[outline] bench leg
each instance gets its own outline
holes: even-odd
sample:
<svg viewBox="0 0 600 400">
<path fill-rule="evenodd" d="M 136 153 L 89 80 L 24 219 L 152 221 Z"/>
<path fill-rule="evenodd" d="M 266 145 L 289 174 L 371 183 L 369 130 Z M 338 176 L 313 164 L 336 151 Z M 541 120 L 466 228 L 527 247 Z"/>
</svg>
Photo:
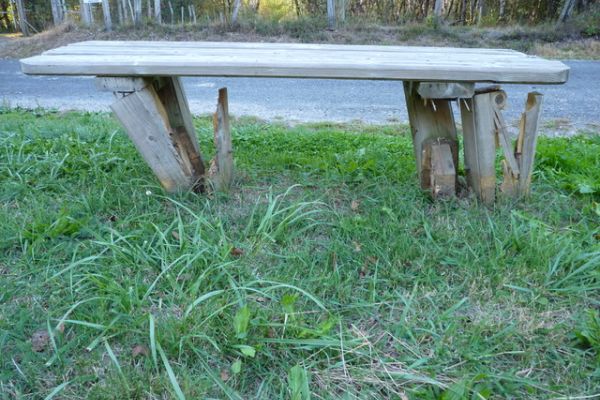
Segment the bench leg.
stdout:
<svg viewBox="0 0 600 400">
<path fill-rule="evenodd" d="M 418 93 L 419 82 L 404 82 L 404 90 L 412 134 L 417 170 L 421 188 L 425 190 L 431 190 L 435 198 L 435 189 L 432 185 L 432 180 L 436 179 L 432 174 L 432 162 L 427 156 L 426 142 L 442 141 L 450 149 L 455 179 L 456 179 L 456 167 L 458 163 L 458 146 L 456 129 L 450 99 L 425 100 Z M 434 161 L 439 168 L 439 162 L 443 162 L 444 175 L 448 174 L 448 162 L 442 160 L 445 147 L 442 147 L 429 154 L 439 155 L 442 159 Z M 444 189 L 443 193 L 447 193 L 449 189 Z M 443 179 L 447 182 L 447 176 Z"/>
<path fill-rule="evenodd" d="M 204 181 L 205 169 L 192 123 L 192 119 L 180 81 L 178 77 L 144 78 L 125 78 L 99 77 L 97 84 L 100 89 L 113 91 L 117 98 L 111 109 L 122 124 L 138 150 L 166 190 L 172 192 L 191 189 L 198 192 L 204 191 Z"/>
<path fill-rule="evenodd" d="M 479 199 L 486 204 L 494 203 L 495 197 L 495 189 L 496 183 L 495 166 L 496 144 L 493 103 L 495 98 L 493 92 L 477 94 L 471 99 L 460 100 L 464 145 L 464 157 L 468 183 Z"/>
<path fill-rule="evenodd" d="M 541 108 L 543 95 L 536 92 L 528 93 L 526 104 L 526 109 L 521 118 L 520 131 L 516 146 L 515 154 L 519 167 L 520 171 L 518 191 L 518 196 L 527 196 L 530 192 L 530 186 L 537 143 L 537 135 L 541 114 Z"/>
</svg>

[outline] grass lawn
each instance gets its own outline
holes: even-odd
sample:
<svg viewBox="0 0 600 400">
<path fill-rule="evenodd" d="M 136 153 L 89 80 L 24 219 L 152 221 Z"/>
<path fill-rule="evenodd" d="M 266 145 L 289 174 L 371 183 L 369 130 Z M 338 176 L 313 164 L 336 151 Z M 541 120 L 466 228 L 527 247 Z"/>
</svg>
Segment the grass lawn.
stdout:
<svg viewBox="0 0 600 400">
<path fill-rule="evenodd" d="M 104 114 L 33 112 L 0 110 L 0 398 L 115 398 L 249 398 L 440 399 L 541 398 L 597 395 L 600 390 L 600 134 L 540 140 L 531 200 L 523 202 L 500 200 L 494 208 L 479 207 L 472 198 L 433 202 L 417 188 L 412 149 L 407 127 L 304 125 L 293 127 L 242 119 L 233 123 L 237 180 L 231 193 L 210 198 L 192 194 L 166 196 L 114 119 Z M 211 148 L 212 121 L 205 118 L 195 120 L 203 149 Z"/>
</svg>

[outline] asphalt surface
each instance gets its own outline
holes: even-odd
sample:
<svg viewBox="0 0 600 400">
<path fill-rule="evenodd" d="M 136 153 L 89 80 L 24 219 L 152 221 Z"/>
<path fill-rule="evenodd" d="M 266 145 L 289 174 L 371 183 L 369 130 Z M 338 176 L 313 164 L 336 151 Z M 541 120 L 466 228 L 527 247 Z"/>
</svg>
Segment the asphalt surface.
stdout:
<svg viewBox="0 0 600 400">
<path fill-rule="evenodd" d="M 268 120 L 282 120 L 288 122 L 313 122 L 317 121 L 348 122 L 359 121 L 374 123 L 406 122 L 408 118 L 404 101 L 402 82 L 386 81 L 238 78 L 184 78 L 184 84 L 192 112 L 196 114 L 206 114 L 214 111 L 217 91 L 221 87 L 229 87 L 230 113 L 236 116 L 254 116 Z M 600 61 L 565 61 L 572 68 L 568 84 L 555 86 L 535 85 L 505 85 L 509 101 L 505 116 L 514 125 L 523 111 L 526 94 L 536 89 L 544 94 L 543 119 L 546 130 L 569 132 L 587 128 L 600 128 Z M 39 107 L 63 110 L 79 110 L 98 111 L 109 110 L 112 94 L 99 92 L 95 89 L 93 77 L 29 76 L 22 74 L 17 60 L 0 60 L 0 99 L 4 106 L 31 108 Z"/>
</svg>

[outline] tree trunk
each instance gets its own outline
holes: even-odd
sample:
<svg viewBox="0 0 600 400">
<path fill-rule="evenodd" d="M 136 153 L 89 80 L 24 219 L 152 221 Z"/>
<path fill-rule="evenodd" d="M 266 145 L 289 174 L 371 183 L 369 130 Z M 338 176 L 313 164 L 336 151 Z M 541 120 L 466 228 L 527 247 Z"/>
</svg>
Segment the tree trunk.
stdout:
<svg viewBox="0 0 600 400">
<path fill-rule="evenodd" d="M 154 0 L 154 15 L 156 23 L 160 25 L 161 23 L 162 25 L 161 8 L 161 0 Z"/>
<path fill-rule="evenodd" d="M 29 32 L 28 25 L 26 17 L 26 12 L 24 7 L 23 0 L 16 0 L 16 4 L 18 17 L 19 21 L 19 26 L 21 31 L 24 36 L 29 36 Z"/>
<path fill-rule="evenodd" d="M 241 4 L 241 0 L 235 0 L 234 2 L 232 14 L 232 18 L 231 20 L 233 25 L 236 25 L 237 23 L 239 11 Z"/>
<path fill-rule="evenodd" d="M 102 0 L 103 19 L 106 31 L 110 32 L 112 29 L 112 21 L 110 11 L 109 0 Z"/>
<path fill-rule="evenodd" d="M 90 27 L 92 25 L 90 11 L 89 4 L 86 3 L 82 0 L 80 0 L 80 16 L 81 20 L 86 27 Z"/>
<path fill-rule="evenodd" d="M 434 13 L 435 17 L 439 19 L 441 17 L 442 13 L 443 4 L 443 0 L 435 0 L 434 9 Z"/>
<path fill-rule="evenodd" d="M 55 26 L 60 25 L 62 22 L 62 10 L 61 5 L 59 0 L 51 0 L 51 9 L 53 18 L 53 22 Z"/>
<path fill-rule="evenodd" d="M 460 20 L 464 26 L 465 23 L 466 24 L 467 3 L 467 0 L 463 0 L 461 1 L 460 16 Z"/>
<path fill-rule="evenodd" d="M 142 0 L 134 0 L 134 24 L 138 27 L 141 23 L 142 9 Z"/>
<path fill-rule="evenodd" d="M 559 22 L 561 23 L 565 23 L 569 18 L 578 1 L 576 0 L 565 0 L 565 2 L 563 8 L 559 17 Z"/>
<path fill-rule="evenodd" d="M 336 23 L 335 16 L 335 4 L 334 0 L 327 0 L 327 11 L 328 29 L 330 30 L 334 30 L 335 28 Z"/>
</svg>

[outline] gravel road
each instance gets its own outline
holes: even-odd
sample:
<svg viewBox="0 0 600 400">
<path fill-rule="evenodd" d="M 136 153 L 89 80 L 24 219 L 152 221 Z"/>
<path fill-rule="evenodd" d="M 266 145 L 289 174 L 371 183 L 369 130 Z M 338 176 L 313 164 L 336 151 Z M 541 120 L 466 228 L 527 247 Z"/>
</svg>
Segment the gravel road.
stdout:
<svg viewBox="0 0 600 400">
<path fill-rule="evenodd" d="M 237 116 L 255 116 L 269 120 L 282 120 L 288 122 L 312 122 L 316 121 L 349 122 L 358 120 L 369 123 L 407 122 L 407 117 L 401 81 L 385 81 L 238 78 L 183 78 L 192 112 L 196 114 L 205 114 L 213 111 L 215 107 L 217 88 L 225 86 L 229 88 L 230 112 Z M 571 68 L 570 81 L 565 85 L 554 86 L 534 85 L 508 85 L 503 88 L 508 92 L 509 104 L 506 114 L 507 120 L 514 124 L 522 111 L 527 92 L 535 90 L 545 93 L 543 117 L 546 133 L 567 133 L 586 128 L 600 129 L 600 61 L 566 61 Z M 63 110 L 69 109 L 94 111 L 107 110 L 112 100 L 112 94 L 96 92 L 93 77 L 27 76 L 21 73 L 17 60 L 0 60 L 0 96 L 5 106 L 30 108 L 39 107 Z"/>
</svg>

